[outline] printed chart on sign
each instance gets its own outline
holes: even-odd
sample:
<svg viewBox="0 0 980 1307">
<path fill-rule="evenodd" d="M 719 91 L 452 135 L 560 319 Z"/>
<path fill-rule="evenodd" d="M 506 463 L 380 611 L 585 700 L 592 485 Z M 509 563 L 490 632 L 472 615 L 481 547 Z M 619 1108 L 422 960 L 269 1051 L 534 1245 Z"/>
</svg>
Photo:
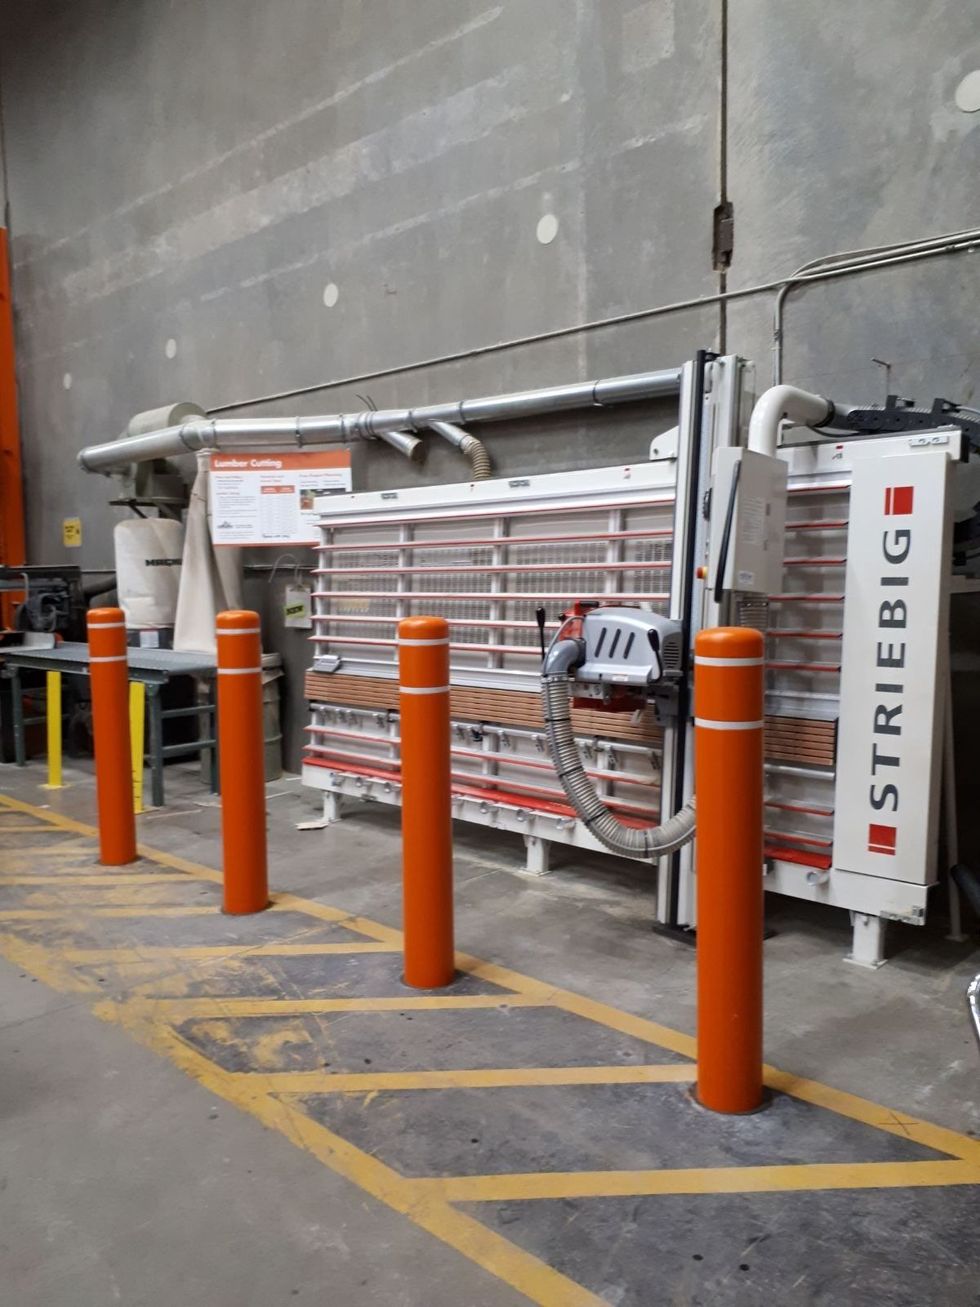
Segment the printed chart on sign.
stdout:
<svg viewBox="0 0 980 1307">
<path fill-rule="evenodd" d="M 213 538 L 216 545 L 259 546 L 313 544 L 318 538 L 316 497 L 348 492 L 351 488 L 351 468 L 349 450 L 238 454 L 213 454 L 210 463 L 210 492 Z"/>
</svg>

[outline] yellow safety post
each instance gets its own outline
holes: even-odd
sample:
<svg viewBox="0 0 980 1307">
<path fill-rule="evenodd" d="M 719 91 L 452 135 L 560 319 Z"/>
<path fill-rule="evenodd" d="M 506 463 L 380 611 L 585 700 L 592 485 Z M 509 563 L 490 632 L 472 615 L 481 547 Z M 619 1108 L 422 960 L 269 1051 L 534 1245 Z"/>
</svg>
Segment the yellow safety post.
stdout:
<svg viewBox="0 0 980 1307">
<path fill-rule="evenodd" d="M 145 684 L 138 681 L 131 681 L 129 687 L 129 707 L 133 781 L 134 812 L 138 814 L 143 812 L 145 704 Z"/>
<path fill-rule="evenodd" d="M 62 772 L 62 712 L 61 673 L 49 670 L 46 674 L 46 719 L 48 776 L 46 788 L 54 789 L 63 787 Z"/>
</svg>

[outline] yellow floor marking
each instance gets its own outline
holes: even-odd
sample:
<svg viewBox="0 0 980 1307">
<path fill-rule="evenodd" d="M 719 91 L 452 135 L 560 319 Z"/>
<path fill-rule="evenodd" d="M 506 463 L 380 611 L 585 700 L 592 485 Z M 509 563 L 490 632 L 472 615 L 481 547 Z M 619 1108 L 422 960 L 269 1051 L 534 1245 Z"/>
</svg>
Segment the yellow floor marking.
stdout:
<svg viewBox="0 0 980 1307">
<path fill-rule="evenodd" d="M 220 909 L 217 905 L 171 906 L 144 905 L 140 906 L 84 906 L 66 903 L 64 907 L 54 908 L 30 907 L 14 909 L 0 909 L 0 922 L 23 920 L 53 920 L 71 917 L 73 921 L 84 916 L 117 918 L 172 917 L 207 915 L 219 915 Z"/>
<path fill-rule="evenodd" d="M 257 1082 L 223 1070 L 184 1043 L 172 1030 L 142 1018 L 128 1006 L 105 1001 L 93 1009 L 103 1019 L 121 1024 L 134 1037 L 171 1060 L 210 1091 L 249 1112 L 380 1201 L 399 1212 L 542 1307 L 602 1307 L 604 1301 L 473 1218 L 449 1206 L 439 1195 L 424 1189 L 307 1116 L 300 1109 L 263 1091 Z"/>
<path fill-rule="evenodd" d="M 63 956 L 74 963 L 117 965 L 136 964 L 153 961 L 190 961 L 214 959 L 245 960 L 254 957 L 289 957 L 401 952 L 397 948 L 374 941 L 343 941 L 319 943 L 272 943 L 260 945 L 194 946 L 153 946 L 63 950 Z"/>
<path fill-rule="evenodd" d="M 0 952 L 9 961 L 27 970 L 52 989 L 76 993 L 88 993 L 103 992 L 96 981 L 78 975 L 69 964 L 63 964 L 61 958 L 45 946 L 24 940 L 14 935 L 2 934 L 0 938 Z"/>
<path fill-rule="evenodd" d="M 392 1091 L 621 1084 L 691 1083 L 697 1072 L 692 1064 L 657 1065 L 456 1069 L 368 1073 L 330 1073 L 325 1071 L 295 1072 L 245 1072 L 231 1073 L 250 1083 L 260 1082 L 266 1092 L 278 1094 L 367 1093 Z"/>
<path fill-rule="evenodd" d="M 24 862 L 34 866 L 42 853 L 46 861 L 69 863 L 83 860 L 90 865 L 94 862 L 91 849 L 83 846 L 80 842 L 73 839 L 60 845 L 40 844 L 30 846 L 20 845 L 16 850 L 3 850 L 0 854 L 0 865 L 5 867 L 8 862 Z"/>
<path fill-rule="evenodd" d="M 460 954 L 456 964 L 476 976 L 511 988 L 517 993 L 532 996 L 607 1027 L 692 1058 L 696 1056 L 696 1040 L 689 1035 L 500 966 Z M 914 1136 L 918 1142 L 937 1141 L 929 1145 L 963 1160 L 976 1161 L 980 1152 L 980 1142 L 960 1133 L 865 1100 L 844 1091 L 767 1067 L 764 1072 L 769 1086 L 885 1131 L 912 1138 L 911 1130 L 923 1132 Z M 400 948 L 402 934 L 393 928 L 290 894 L 277 896 L 272 908 L 296 911 L 335 923 Z M 98 828 L 2 794 L 0 807 L 97 839 Z M 202 865 L 149 847 L 140 847 L 141 855 L 159 864 L 186 871 L 195 876 L 220 882 L 222 874 Z M 189 913 L 213 911 L 199 908 L 182 910 Z"/>
<path fill-rule="evenodd" d="M 980 1165 L 980 1139 L 974 1139 L 950 1129 L 924 1121 L 838 1089 L 767 1066 L 764 1070 L 765 1081 L 770 1087 L 802 1100 L 873 1127 L 945 1153 L 958 1157 L 975 1165 Z"/>
<path fill-rule="evenodd" d="M 116 872 L 112 873 L 77 873 L 69 875 L 59 874 L 0 874 L 0 886 L 36 886 L 57 885 L 72 889 L 77 886 L 107 886 L 152 885 L 169 882 L 188 883 L 187 873 L 177 872 L 137 873 Z"/>
<path fill-rule="evenodd" d="M 505 986 L 617 1031 L 670 1050 L 687 1057 L 696 1057 L 696 1039 L 645 1018 L 638 1017 L 592 999 L 548 984 L 495 964 L 484 962 L 471 956 L 457 955 L 457 964 L 460 969 L 489 982 Z"/>
<path fill-rule="evenodd" d="M 521 995 L 471 995 L 428 994 L 424 995 L 333 998 L 278 998 L 223 996 L 184 998 L 135 998 L 126 1001 L 125 1006 L 138 1010 L 149 1016 L 174 1022 L 197 1018 L 221 1017 L 286 1016 L 335 1012 L 376 1012 L 434 1010 L 442 1011 L 541 1006 L 538 1000 Z"/>
<path fill-rule="evenodd" d="M 690 1194 L 749 1193 L 846 1189 L 870 1189 L 975 1185 L 980 1183 L 980 1167 L 960 1160 L 930 1161 L 782 1165 L 623 1171 L 541 1172 L 431 1178 L 417 1183 L 451 1202 L 501 1202 L 532 1199 L 557 1199 Z"/>
<path fill-rule="evenodd" d="M 210 887 L 205 891 L 198 890 L 191 900 L 172 884 L 151 884 L 145 885 L 115 885 L 78 888 L 61 884 L 57 887 L 24 887 L 17 897 L 7 900 L 11 907 L 66 908 L 74 912 L 83 912 L 114 907 L 127 908 L 181 907 L 185 897 L 195 904 L 213 904 L 217 899 Z M 184 886 L 189 890 L 194 890 L 194 886 L 186 881 Z"/>
</svg>

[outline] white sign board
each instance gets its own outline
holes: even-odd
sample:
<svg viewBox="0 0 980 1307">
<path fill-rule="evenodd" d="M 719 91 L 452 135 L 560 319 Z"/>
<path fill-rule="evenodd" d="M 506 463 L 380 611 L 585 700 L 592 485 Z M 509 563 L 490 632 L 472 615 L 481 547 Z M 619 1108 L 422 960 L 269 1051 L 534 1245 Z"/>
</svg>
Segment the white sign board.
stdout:
<svg viewBox="0 0 980 1307">
<path fill-rule="evenodd" d="M 252 546 L 310 545 L 318 543 L 320 513 L 315 506 L 316 497 L 350 492 L 351 488 L 351 458 L 348 450 L 328 451 L 212 454 L 210 461 L 210 501 L 213 537 L 215 545 Z"/>
<path fill-rule="evenodd" d="M 948 641 L 948 580 L 951 562 L 951 533 L 948 488 L 951 463 L 947 452 L 929 449 L 897 455 L 854 460 L 847 551 L 835 808 L 834 866 L 848 871 L 921 884 L 935 880 L 942 730 Z"/>
</svg>

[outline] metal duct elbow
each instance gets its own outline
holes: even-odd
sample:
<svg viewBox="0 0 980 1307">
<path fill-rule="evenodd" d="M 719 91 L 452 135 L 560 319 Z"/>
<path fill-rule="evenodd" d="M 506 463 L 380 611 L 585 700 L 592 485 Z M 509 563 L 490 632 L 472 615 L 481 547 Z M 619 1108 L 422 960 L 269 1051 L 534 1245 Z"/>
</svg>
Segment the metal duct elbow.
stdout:
<svg viewBox="0 0 980 1307">
<path fill-rule="evenodd" d="M 772 456 L 776 454 L 780 425 L 784 419 L 801 425 L 812 426 L 825 424 L 835 415 L 835 405 L 824 397 L 789 385 L 777 385 L 765 391 L 754 406 L 749 424 L 748 449 Z"/>
<path fill-rule="evenodd" d="M 428 424 L 430 429 L 456 447 L 469 460 L 474 480 L 492 479 L 493 471 L 489 453 L 481 440 L 451 423 L 442 421 L 433 421 Z"/>
<path fill-rule="evenodd" d="M 385 442 L 402 454 L 413 463 L 419 463 L 423 461 L 425 454 L 425 447 L 423 442 L 417 437 L 405 431 L 382 431 L 376 432 L 374 437 Z"/>
</svg>

